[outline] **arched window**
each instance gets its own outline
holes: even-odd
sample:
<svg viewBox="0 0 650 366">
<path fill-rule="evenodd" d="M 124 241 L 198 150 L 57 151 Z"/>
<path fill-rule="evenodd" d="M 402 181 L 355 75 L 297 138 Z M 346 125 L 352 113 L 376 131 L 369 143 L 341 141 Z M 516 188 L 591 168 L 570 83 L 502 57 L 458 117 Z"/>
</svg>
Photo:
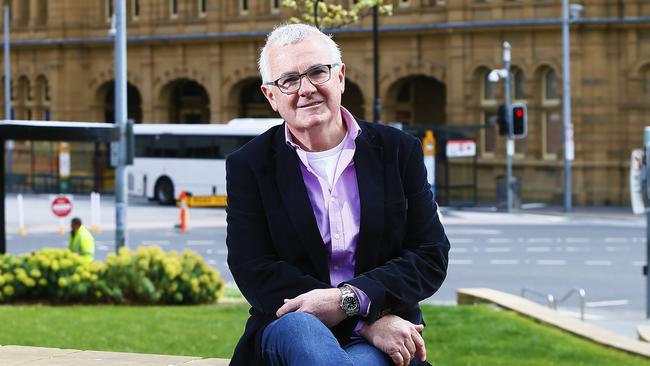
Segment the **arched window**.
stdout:
<svg viewBox="0 0 650 366">
<path fill-rule="evenodd" d="M 46 77 L 41 75 L 36 78 L 36 98 L 35 119 L 51 120 L 50 103 L 51 105 L 50 96 L 49 85 L 48 81 Z"/>
<path fill-rule="evenodd" d="M 559 95 L 557 88 L 558 88 L 556 73 L 552 68 L 543 68 L 540 74 L 541 80 L 541 122 L 542 156 L 544 159 L 553 160 L 557 159 L 560 154 L 562 146 L 562 124 Z"/>
<path fill-rule="evenodd" d="M 497 116 L 498 102 L 497 89 L 500 84 L 489 81 L 488 76 L 491 70 L 487 68 L 483 68 L 478 71 L 479 79 L 479 84 L 481 93 L 480 98 L 480 113 L 479 120 L 486 127 L 481 129 L 480 144 L 481 157 L 493 157 L 496 149 L 497 139 Z"/>
<path fill-rule="evenodd" d="M 557 83 L 557 79 L 555 71 L 550 69 L 544 73 L 543 91 L 544 101 L 554 101 L 558 100 Z"/>
<path fill-rule="evenodd" d="M 519 69 L 515 68 L 512 74 L 513 83 L 514 99 L 517 100 L 526 100 L 525 87 L 525 80 L 523 71 Z"/>
<path fill-rule="evenodd" d="M 481 88 L 482 91 L 481 98 L 483 102 L 488 101 L 496 101 L 497 98 L 496 93 L 496 83 L 490 82 L 488 76 L 491 71 L 486 69 L 483 73 Z"/>
</svg>

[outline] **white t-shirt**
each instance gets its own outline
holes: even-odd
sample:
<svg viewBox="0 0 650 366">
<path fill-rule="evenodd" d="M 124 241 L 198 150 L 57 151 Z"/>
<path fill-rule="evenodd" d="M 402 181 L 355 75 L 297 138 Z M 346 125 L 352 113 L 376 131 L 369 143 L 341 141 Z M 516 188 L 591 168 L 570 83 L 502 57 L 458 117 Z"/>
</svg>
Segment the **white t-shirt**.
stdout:
<svg viewBox="0 0 650 366">
<path fill-rule="evenodd" d="M 306 156 L 310 166 L 320 178 L 328 182 L 330 187 L 332 187 L 334 183 L 336 168 L 340 155 L 344 147 L 344 144 L 347 139 L 348 134 L 346 131 L 346 134 L 340 143 L 335 148 L 320 152 L 306 152 Z"/>
</svg>

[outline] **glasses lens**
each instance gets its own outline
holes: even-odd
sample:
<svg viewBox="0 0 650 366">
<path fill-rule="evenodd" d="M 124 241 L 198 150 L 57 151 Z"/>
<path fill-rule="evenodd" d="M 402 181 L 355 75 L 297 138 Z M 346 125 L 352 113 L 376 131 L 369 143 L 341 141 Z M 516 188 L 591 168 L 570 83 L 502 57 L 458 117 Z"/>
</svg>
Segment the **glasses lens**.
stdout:
<svg viewBox="0 0 650 366">
<path fill-rule="evenodd" d="M 312 83 L 316 84 L 320 84 L 325 82 L 329 80 L 330 76 L 330 67 L 323 65 L 312 68 L 306 72 L 307 76 Z"/>
<path fill-rule="evenodd" d="M 290 92 L 299 89 L 300 81 L 300 75 L 298 74 L 293 74 L 280 78 L 277 82 L 277 86 L 284 91 L 288 91 Z"/>
</svg>

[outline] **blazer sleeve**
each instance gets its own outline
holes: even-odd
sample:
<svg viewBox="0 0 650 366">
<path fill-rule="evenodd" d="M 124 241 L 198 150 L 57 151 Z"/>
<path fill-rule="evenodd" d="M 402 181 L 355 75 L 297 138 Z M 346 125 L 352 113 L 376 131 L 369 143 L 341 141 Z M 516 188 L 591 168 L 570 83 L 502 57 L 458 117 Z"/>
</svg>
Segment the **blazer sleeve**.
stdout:
<svg viewBox="0 0 650 366">
<path fill-rule="evenodd" d="M 366 321 L 372 323 L 383 315 L 411 308 L 437 291 L 446 277 L 450 245 L 438 216 L 437 207 L 427 180 L 427 175 L 423 159 L 423 152 L 419 140 L 413 138 L 407 158 L 403 164 L 403 187 L 407 201 L 406 229 L 401 253 L 384 264 L 362 274 L 346 282 L 363 290 L 372 301 Z"/>
<path fill-rule="evenodd" d="M 227 195 L 228 199 L 227 214 L 227 233 L 226 242 L 228 250 L 228 264 L 235 281 L 244 296 L 255 310 L 274 316 L 285 298 L 291 298 L 308 291 L 319 288 L 331 288 L 330 284 L 321 281 L 279 258 L 274 248 L 256 176 L 252 167 L 243 154 L 233 153 L 226 160 Z"/>
</svg>

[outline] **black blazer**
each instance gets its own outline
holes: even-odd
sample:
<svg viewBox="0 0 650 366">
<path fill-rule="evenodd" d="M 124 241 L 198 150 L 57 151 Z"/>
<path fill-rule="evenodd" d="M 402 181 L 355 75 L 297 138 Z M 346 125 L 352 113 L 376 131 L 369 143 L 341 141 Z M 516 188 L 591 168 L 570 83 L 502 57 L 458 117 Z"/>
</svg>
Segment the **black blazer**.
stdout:
<svg viewBox="0 0 650 366">
<path fill-rule="evenodd" d="M 275 314 L 283 300 L 317 288 L 330 288 L 327 251 L 319 232 L 299 167 L 300 162 L 294 150 L 286 144 L 283 124 L 272 128 L 229 156 L 226 163 L 228 204 L 227 213 L 227 231 L 228 263 L 236 283 L 252 307 L 245 330 L 234 352 L 230 365 L 262 365 L 261 336 L 266 326 L 276 318 Z M 437 215 L 437 207 L 426 179 L 422 148 L 418 139 L 395 128 L 359 121 L 362 132 L 357 138 L 354 160 L 360 196 L 361 220 L 356 256 L 355 278 L 346 282 L 364 291 L 372 301 L 367 321 L 372 322 L 390 312 L 415 323 L 422 321 L 418 302 L 434 294 L 445 279 L 450 245 Z M 333 329 L 334 335 L 345 345 L 359 318 L 352 316 Z"/>
</svg>

